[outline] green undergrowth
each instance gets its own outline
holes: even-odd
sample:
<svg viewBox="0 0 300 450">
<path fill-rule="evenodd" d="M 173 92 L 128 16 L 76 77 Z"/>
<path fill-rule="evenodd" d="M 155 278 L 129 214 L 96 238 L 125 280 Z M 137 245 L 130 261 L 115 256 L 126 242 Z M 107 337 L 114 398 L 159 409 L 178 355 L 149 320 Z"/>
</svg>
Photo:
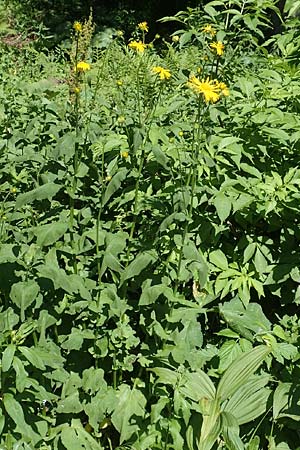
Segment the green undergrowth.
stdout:
<svg viewBox="0 0 300 450">
<path fill-rule="evenodd" d="M 19 48 L 2 43 L 0 49 L 0 191 L 0 325 L 1 367 L 0 450 L 126 449 L 141 450 L 299 450 L 300 391 L 299 382 L 299 316 L 300 291 L 299 212 L 300 72 L 296 57 L 300 44 L 295 20 L 288 23 L 283 34 L 261 43 L 272 2 L 237 1 L 212 1 L 202 10 L 190 9 L 166 20 L 178 22 L 178 30 L 166 40 L 157 36 L 149 43 L 147 23 L 137 26 L 129 46 L 121 29 L 95 34 L 91 17 L 75 24 L 68 44 L 51 51 L 39 51 L 32 41 Z"/>
</svg>

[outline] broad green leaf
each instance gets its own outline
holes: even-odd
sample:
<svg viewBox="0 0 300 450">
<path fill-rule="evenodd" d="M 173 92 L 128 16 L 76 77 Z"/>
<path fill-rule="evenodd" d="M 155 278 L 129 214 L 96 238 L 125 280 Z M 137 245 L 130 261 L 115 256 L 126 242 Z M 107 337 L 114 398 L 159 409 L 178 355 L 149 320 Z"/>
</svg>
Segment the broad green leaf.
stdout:
<svg viewBox="0 0 300 450">
<path fill-rule="evenodd" d="M 33 443 L 35 443 L 40 440 L 40 436 L 30 427 L 30 425 L 25 422 L 24 413 L 20 403 L 15 399 L 13 395 L 9 393 L 5 393 L 3 396 L 3 402 L 5 409 L 7 413 L 12 419 L 16 425 L 16 431 L 18 432 L 23 436 L 30 438 Z"/>
<path fill-rule="evenodd" d="M 114 409 L 113 413 L 111 417 L 111 421 L 120 434 L 120 441 L 121 445 L 125 440 L 127 440 L 131 437 L 133 433 L 139 430 L 139 427 L 136 421 L 133 417 L 137 418 L 138 417 L 142 419 L 145 415 L 146 399 L 140 390 L 136 389 L 135 387 L 131 388 L 127 385 L 123 384 L 119 387 L 117 394 L 117 403 Z"/>
<path fill-rule="evenodd" d="M 60 435 L 62 443 L 67 450 L 74 450 L 78 448 L 85 450 L 102 450 L 102 446 L 96 442 L 96 441 L 82 426 L 81 422 L 73 419 L 71 426 L 64 426 Z"/>
<path fill-rule="evenodd" d="M 38 354 L 35 347 L 32 348 L 21 346 L 18 347 L 19 350 L 28 361 L 35 367 L 41 370 L 45 370 L 46 368 L 44 364 L 43 360 Z"/>
<path fill-rule="evenodd" d="M 255 372 L 271 351 L 270 347 L 263 345 L 261 345 L 243 354 L 235 361 L 231 364 L 222 377 L 219 383 L 217 390 L 217 397 L 223 400 L 231 397 L 242 385 L 246 383 L 254 372 Z"/>
<path fill-rule="evenodd" d="M 230 199 L 221 192 L 214 197 L 213 203 L 217 211 L 217 213 L 221 222 L 224 222 L 230 214 L 232 203 Z"/>
<path fill-rule="evenodd" d="M 289 403 L 289 394 L 291 390 L 292 386 L 292 383 L 281 383 L 280 382 L 275 390 L 273 400 L 273 416 L 274 420 L 277 420 L 280 416 L 280 412 L 287 408 Z"/>
<path fill-rule="evenodd" d="M 54 182 L 49 182 L 32 190 L 22 194 L 19 194 L 16 200 L 15 208 L 18 209 L 26 204 L 31 203 L 36 200 L 52 199 L 55 195 L 61 188 L 63 186 L 53 183 Z"/>
<path fill-rule="evenodd" d="M 77 391 L 75 392 L 74 392 L 70 395 L 58 401 L 57 406 L 57 413 L 67 414 L 69 413 L 73 414 L 81 412 L 83 410 L 83 406 L 80 401 L 79 398 L 79 392 Z"/>
<path fill-rule="evenodd" d="M 209 254 L 209 258 L 210 262 L 220 269 L 227 270 L 228 268 L 228 264 L 227 259 L 224 253 L 220 250 L 215 250 Z"/>
<path fill-rule="evenodd" d="M 152 368 L 148 370 L 150 370 L 156 374 L 159 378 L 157 382 L 159 383 L 172 385 L 174 387 L 177 383 L 180 377 L 180 376 L 176 371 L 165 368 L 159 368 Z"/>
<path fill-rule="evenodd" d="M 126 177 L 128 172 L 126 168 L 121 168 L 113 177 L 109 183 L 104 193 L 102 201 L 102 207 L 107 203 L 112 196 L 120 187 L 122 182 Z"/>
<path fill-rule="evenodd" d="M 128 279 L 134 278 L 135 277 L 141 273 L 149 264 L 153 264 L 156 261 L 157 257 L 155 250 L 149 250 L 151 251 L 146 251 L 138 255 L 125 269 L 121 277 L 120 284 L 122 284 Z"/>
<path fill-rule="evenodd" d="M 23 363 L 19 358 L 15 356 L 13 360 L 13 367 L 16 373 L 16 388 L 18 392 L 23 392 L 26 386 L 27 387 L 29 383 L 29 381 L 28 374 L 25 369 Z"/>
<path fill-rule="evenodd" d="M 214 385 L 208 375 L 203 371 L 199 369 L 197 372 L 189 373 L 188 372 L 184 374 L 180 383 L 179 388 L 181 393 L 195 401 L 199 401 L 203 398 L 205 398 L 213 400 L 216 394 L 216 390 Z"/>
<path fill-rule="evenodd" d="M 35 228 L 35 234 L 37 237 L 37 245 L 42 246 L 46 246 L 51 245 L 53 244 L 63 236 L 66 232 L 68 228 L 68 224 L 63 222 L 58 222 L 39 226 Z"/>
<path fill-rule="evenodd" d="M 265 387 L 270 378 L 267 374 L 262 376 L 255 377 L 247 382 L 236 391 L 225 406 L 224 411 L 231 413 L 236 419 L 239 425 L 250 422 L 260 416 L 266 411 L 268 399 L 271 391 Z"/>
<path fill-rule="evenodd" d="M 38 284 L 34 280 L 25 281 L 16 283 L 12 286 L 10 294 L 11 299 L 21 311 L 21 321 L 24 322 L 25 320 L 25 311 L 37 298 L 40 289 Z"/>
<path fill-rule="evenodd" d="M 171 296 L 174 297 L 174 293 L 172 289 L 162 284 L 161 284 L 150 286 L 143 288 L 142 293 L 139 301 L 139 305 L 149 305 L 155 303 L 157 299 L 158 299 L 160 295 L 163 295 L 168 298 Z"/>
<path fill-rule="evenodd" d="M 244 445 L 239 435 L 239 427 L 235 417 L 231 414 L 222 410 L 221 417 L 221 421 L 222 435 L 226 444 L 228 450 L 244 450 Z"/>
<path fill-rule="evenodd" d="M 203 399 L 200 403 L 203 413 L 203 420 L 201 428 L 200 438 L 198 444 L 198 450 L 211 450 L 218 438 L 221 430 L 220 407 L 219 400 L 217 398 L 213 400 Z"/>
<path fill-rule="evenodd" d="M 17 347 L 13 344 L 9 344 L 5 349 L 3 352 L 2 357 L 2 370 L 3 372 L 7 372 L 10 368 L 12 363 L 16 348 Z"/>
<path fill-rule="evenodd" d="M 168 158 L 165 153 L 161 150 L 159 146 L 155 145 L 152 147 L 152 151 L 155 158 L 158 164 L 160 164 L 164 169 L 169 170 L 169 169 L 168 162 L 169 164 Z"/>
<path fill-rule="evenodd" d="M 83 371 L 82 380 L 82 387 L 86 393 L 87 392 L 93 394 L 97 393 L 99 391 L 107 388 L 107 384 L 104 378 L 104 370 L 99 368 L 100 369 L 98 369 L 91 367 L 90 368 Z"/>
</svg>

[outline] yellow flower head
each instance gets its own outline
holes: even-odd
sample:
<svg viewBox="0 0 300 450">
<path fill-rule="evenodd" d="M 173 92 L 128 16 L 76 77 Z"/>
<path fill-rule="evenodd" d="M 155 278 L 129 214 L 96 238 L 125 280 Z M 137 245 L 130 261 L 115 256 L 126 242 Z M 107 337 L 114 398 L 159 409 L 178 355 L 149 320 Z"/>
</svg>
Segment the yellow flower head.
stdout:
<svg viewBox="0 0 300 450">
<path fill-rule="evenodd" d="M 135 51 L 139 53 L 143 53 L 146 48 L 146 44 L 140 41 L 131 41 L 128 45 L 128 47 Z"/>
<path fill-rule="evenodd" d="M 117 120 L 119 124 L 120 123 L 121 124 L 125 122 L 125 117 L 123 116 L 119 116 Z"/>
<path fill-rule="evenodd" d="M 117 86 L 122 86 L 123 85 L 123 81 L 119 79 L 119 80 L 116 81 Z"/>
<path fill-rule="evenodd" d="M 220 91 L 221 95 L 225 96 L 229 96 L 230 92 L 227 86 L 224 82 L 218 82 L 217 85 L 217 87 Z"/>
<path fill-rule="evenodd" d="M 152 68 L 152 72 L 158 75 L 159 75 L 160 79 L 162 80 L 166 80 L 170 79 L 171 75 L 171 72 L 169 70 L 162 68 L 164 67 L 158 66 L 156 66 Z"/>
<path fill-rule="evenodd" d="M 174 43 L 178 43 L 180 39 L 181 38 L 177 35 L 173 35 L 175 36 L 172 36 L 172 40 Z"/>
<path fill-rule="evenodd" d="M 210 34 L 212 37 L 216 35 L 216 30 L 212 27 L 213 26 L 209 24 L 204 27 L 203 27 L 202 31 L 205 33 Z"/>
<path fill-rule="evenodd" d="M 73 26 L 74 30 L 78 33 L 81 33 L 82 31 L 82 25 L 79 21 L 75 21 Z"/>
<path fill-rule="evenodd" d="M 80 92 L 80 88 L 76 86 L 75 88 L 74 86 L 74 93 L 77 95 L 79 95 Z"/>
<path fill-rule="evenodd" d="M 206 102 L 207 103 L 212 102 L 210 103 L 214 103 L 219 100 L 220 96 L 218 92 L 219 90 L 214 80 L 211 80 L 208 78 L 205 80 L 200 81 L 196 76 L 191 76 L 187 84 L 188 87 L 198 94 L 203 96 Z"/>
<path fill-rule="evenodd" d="M 85 72 L 91 69 L 90 64 L 84 61 L 79 61 L 81 62 L 78 62 L 75 68 L 75 71 L 78 72 Z"/>
<path fill-rule="evenodd" d="M 127 159 L 129 155 L 128 151 L 124 151 L 121 153 L 121 157 L 125 159 Z"/>
<path fill-rule="evenodd" d="M 218 56 L 222 56 L 223 55 L 225 46 L 224 45 L 221 41 L 217 41 L 210 44 L 211 49 L 215 50 Z"/>
<path fill-rule="evenodd" d="M 138 28 L 142 31 L 147 33 L 149 30 L 148 23 L 145 21 L 142 22 L 138 24 Z"/>
</svg>

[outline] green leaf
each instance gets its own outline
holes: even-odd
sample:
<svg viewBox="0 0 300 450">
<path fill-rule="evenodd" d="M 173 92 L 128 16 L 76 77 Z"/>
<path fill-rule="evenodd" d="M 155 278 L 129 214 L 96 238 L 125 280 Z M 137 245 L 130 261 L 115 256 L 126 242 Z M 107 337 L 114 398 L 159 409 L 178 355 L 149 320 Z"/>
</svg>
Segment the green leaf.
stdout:
<svg viewBox="0 0 300 450">
<path fill-rule="evenodd" d="M 14 284 L 11 289 L 10 294 L 11 299 L 21 311 L 21 321 L 24 322 L 25 320 L 25 311 L 37 298 L 40 289 L 38 284 L 33 280 L 28 281 L 20 282 Z"/>
<path fill-rule="evenodd" d="M 217 267 L 223 270 L 227 270 L 228 268 L 228 264 L 227 259 L 224 253 L 220 250 L 215 250 L 209 254 L 209 261 Z"/>
<path fill-rule="evenodd" d="M 40 440 L 40 436 L 36 433 L 33 430 L 25 421 L 23 410 L 19 402 L 15 399 L 13 395 L 6 392 L 3 396 L 3 402 L 5 409 L 7 413 L 12 419 L 15 423 L 17 427 L 15 432 L 20 432 L 21 436 L 25 436 L 31 439 L 32 443 L 36 443 Z"/>
<path fill-rule="evenodd" d="M 159 383 L 171 385 L 174 387 L 177 383 L 180 377 L 180 375 L 175 371 L 171 371 L 170 369 L 162 368 L 152 368 L 148 370 L 150 370 L 156 374 L 159 378 L 157 382 Z"/>
<path fill-rule="evenodd" d="M 139 254 L 125 269 L 121 277 L 120 284 L 121 285 L 128 279 L 134 278 L 135 277 L 141 273 L 149 264 L 153 264 L 156 261 L 157 257 L 155 250 L 150 250 Z"/>
<path fill-rule="evenodd" d="M 67 450 L 73 450 L 77 449 L 88 450 L 103 450 L 102 446 L 84 429 L 79 419 L 73 419 L 71 426 L 64 425 L 60 436 L 62 443 Z"/>
<path fill-rule="evenodd" d="M 239 428 L 235 417 L 226 411 L 222 411 L 221 416 L 222 426 L 221 424 L 222 431 L 222 435 L 226 444 L 226 448 L 229 450 L 244 450 L 244 446 L 239 436 Z"/>
<path fill-rule="evenodd" d="M 12 363 L 16 348 L 17 347 L 13 344 L 9 344 L 5 349 L 3 352 L 2 357 L 2 370 L 3 372 L 7 372 L 10 368 Z"/>
<path fill-rule="evenodd" d="M 123 168 L 121 168 L 117 174 L 115 174 L 109 183 L 104 193 L 102 201 L 102 207 L 106 204 L 115 192 L 120 188 L 122 181 L 126 178 L 128 171 L 127 169 Z"/>
<path fill-rule="evenodd" d="M 41 370 L 45 370 L 46 368 L 44 364 L 43 360 L 38 354 L 35 347 L 31 348 L 21 346 L 18 347 L 19 350 L 28 361 L 35 367 Z"/>
<path fill-rule="evenodd" d="M 60 413 L 65 414 L 70 413 L 75 414 L 80 412 L 84 409 L 79 399 L 79 392 L 77 391 L 75 392 L 74 392 L 70 395 L 58 401 L 57 406 L 57 413 Z"/>
<path fill-rule="evenodd" d="M 231 364 L 222 377 L 219 383 L 217 390 L 217 396 L 222 400 L 229 398 L 244 384 L 248 381 L 251 376 L 258 368 L 271 351 L 270 347 L 263 345 L 261 345 L 243 354 L 235 361 Z"/>
<path fill-rule="evenodd" d="M 217 213 L 221 222 L 224 222 L 230 214 L 231 209 L 232 205 L 231 200 L 221 192 L 214 197 L 213 203 L 217 211 Z"/>
<path fill-rule="evenodd" d="M 271 391 L 265 387 L 271 377 L 267 375 L 255 377 L 247 382 L 236 391 L 225 406 L 224 411 L 231 413 L 236 419 L 238 424 L 241 425 L 252 421 L 261 415 L 266 411 L 268 398 L 269 398 Z"/>
<path fill-rule="evenodd" d="M 50 199 L 55 196 L 56 193 L 60 190 L 62 186 L 54 183 L 50 182 L 46 184 L 38 187 L 37 188 L 23 194 L 19 194 L 16 200 L 15 208 L 17 209 L 25 205 L 26 204 L 31 203 L 36 200 L 39 200 Z"/>
<path fill-rule="evenodd" d="M 37 245 L 41 246 L 46 246 L 54 244 L 57 241 L 65 234 L 68 228 L 68 224 L 63 222 L 58 222 L 39 226 L 35 228 L 35 234 L 37 237 Z"/>
<path fill-rule="evenodd" d="M 208 375 L 203 371 L 199 369 L 197 372 L 191 373 L 185 373 L 180 383 L 179 388 L 181 393 L 185 396 L 190 398 L 195 401 L 199 401 L 203 398 L 205 398 L 213 400 L 216 394 L 216 390 L 214 385 Z"/>
<path fill-rule="evenodd" d="M 117 403 L 115 407 L 114 411 L 111 417 L 111 421 L 120 434 L 120 441 L 121 445 L 125 440 L 127 440 L 131 437 L 133 433 L 139 430 L 139 426 L 133 416 L 136 418 L 138 417 L 142 419 L 145 415 L 146 399 L 140 390 L 133 387 L 132 390 L 128 385 L 122 384 L 119 388 L 117 395 Z"/>
<path fill-rule="evenodd" d="M 155 145 L 152 147 L 152 151 L 155 158 L 158 164 L 159 164 L 165 169 L 169 171 L 169 169 L 168 162 L 169 164 L 168 158 L 165 154 L 160 148 L 160 147 Z"/>
</svg>

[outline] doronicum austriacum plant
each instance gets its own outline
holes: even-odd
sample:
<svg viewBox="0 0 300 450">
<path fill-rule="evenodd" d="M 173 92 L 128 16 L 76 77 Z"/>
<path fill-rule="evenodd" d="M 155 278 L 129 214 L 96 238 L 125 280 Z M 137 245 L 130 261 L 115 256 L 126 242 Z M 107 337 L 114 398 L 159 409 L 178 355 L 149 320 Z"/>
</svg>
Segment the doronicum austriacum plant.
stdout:
<svg viewBox="0 0 300 450">
<path fill-rule="evenodd" d="M 0 321 L 1 369 L 0 450 L 124 449 L 145 450 L 296 450 L 300 448 L 299 419 L 299 229 L 299 142 L 298 67 L 289 44 L 297 30 L 288 20 L 283 34 L 272 38 L 272 42 L 259 42 L 269 8 L 276 8 L 275 2 L 249 2 L 208 2 L 203 9 L 191 8 L 176 15 L 181 27 L 172 36 L 150 40 L 151 24 L 141 20 L 128 42 L 122 29 L 99 35 L 91 17 L 78 20 L 71 26 L 69 50 L 37 51 L 32 43 L 19 49 L 0 45 L 1 106 L 0 173 L 1 178 L 0 237 Z"/>
</svg>

